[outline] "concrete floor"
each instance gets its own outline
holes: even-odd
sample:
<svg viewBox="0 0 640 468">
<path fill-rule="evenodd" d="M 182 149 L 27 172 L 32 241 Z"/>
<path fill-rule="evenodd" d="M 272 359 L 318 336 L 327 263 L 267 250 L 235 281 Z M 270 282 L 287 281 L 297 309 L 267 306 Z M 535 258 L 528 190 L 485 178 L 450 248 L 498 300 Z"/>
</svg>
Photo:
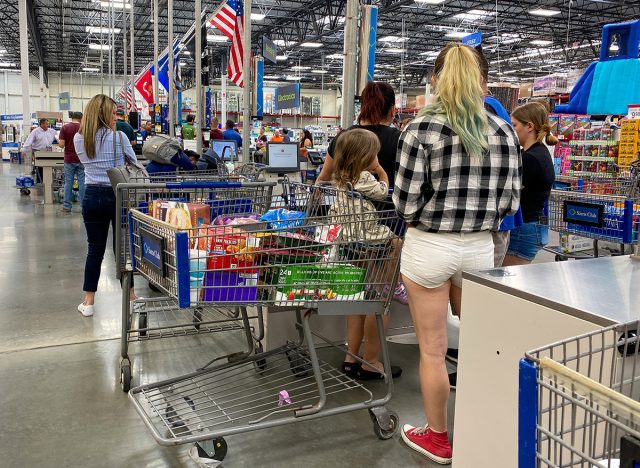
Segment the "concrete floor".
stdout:
<svg viewBox="0 0 640 468">
<path fill-rule="evenodd" d="M 78 206 L 69 214 L 59 214 L 60 205 L 42 205 L 42 196 L 35 191 L 29 197 L 21 196 L 14 186 L 14 178 L 25 170 L 20 166 L 1 163 L 0 169 L 0 273 L 0 467 L 196 467 L 188 456 L 189 445 L 165 448 L 156 443 L 118 384 L 120 344 L 120 286 L 115 277 L 113 253 L 107 250 L 96 301 L 96 316 L 84 319 L 75 309 L 83 297 L 81 292 L 86 245 L 85 232 Z M 343 415 L 228 437 L 229 452 L 223 463 L 228 467 L 258 466 L 263 467 L 391 467 L 434 466 L 405 446 L 398 435 L 387 441 L 379 441 L 373 433 L 371 421 L 364 410 Z M 209 358 L 241 346 L 241 336 L 233 331 L 225 335 L 205 335 L 135 344 L 131 347 L 134 370 L 134 385 L 190 372 Z M 404 367 L 404 375 L 397 381 L 393 398 L 388 406 L 399 414 L 401 422 L 424 423 L 417 373 L 417 345 L 390 344 L 393 363 Z M 342 357 L 337 353 L 324 353 L 328 361 L 338 366 Z M 141 297 L 150 294 L 145 285 L 136 290 Z M 455 396 L 453 392 L 450 404 L 451 422 Z M 380 384 L 372 384 L 372 390 L 380 390 Z"/>
</svg>

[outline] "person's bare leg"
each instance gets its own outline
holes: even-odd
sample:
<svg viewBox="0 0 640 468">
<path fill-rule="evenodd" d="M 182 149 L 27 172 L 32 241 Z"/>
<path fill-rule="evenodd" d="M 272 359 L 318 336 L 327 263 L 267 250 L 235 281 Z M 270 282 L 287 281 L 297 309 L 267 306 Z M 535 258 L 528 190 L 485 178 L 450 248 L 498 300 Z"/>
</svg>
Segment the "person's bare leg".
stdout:
<svg viewBox="0 0 640 468">
<path fill-rule="evenodd" d="M 462 293 L 461 288 L 453 285 L 451 285 L 449 296 L 451 306 L 453 315 L 457 316 L 459 319 L 461 316 L 461 295 Z"/>
<path fill-rule="evenodd" d="M 136 298 L 136 296 L 134 291 L 134 287 L 131 287 L 130 290 L 130 301 L 134 301 Z"/>
<path fill-rule="evenodd" d="M 450 282 L 433 289 L 424 288 L 406 277 L 402 277 L 408 292 L 409 305 L 420 349 L 420 379 L 424 409 L 429 426 L 436 432 L 447 432 L 447 405 L 450 389 L 445 361 L 445 355 L 447 348 L 447 306 L 449 298 Z"/>
<path fill-rule="evenodd" d="M 530 261 L 516 256 L 509 255 L 507 254 L 504 259 L 503 263 L 502 264 L 503 267 L 512 266 L 523 265 L 527 265 L 531 263 Z"/>
<path fill-rule="evenodd" d="M 347 317 L 347 351 L 358 356 L 364 335 L 365 319 L 366 316 L 362 315 L 351 315 Z M 351 355 L 347 354 L 345 358 L 345 362 L 352 363 L 358 362 Z"/>
<path fill-rule="evenodd" d="M 84 304 L 87 305 L 94 305 L 95 297 L 96 292 L 86 292 L 85 290 L 85 295 Z"/>
<path fill-rule="evenodd" d="M 380 340 L 378 333 L 377 324 L 375 315 L 367 315 L 364 324 L 364 348 L 363 359 L 372 364 L 374 368 L 364 364 L 362 366 L 363 370 L 373 371 L 377 370 L 382 371 L 384 368 L 383 364 L 380 360 L 380 351 L 381 347 Z M 390 316 L 387 314 L 382 316 L 385 332 L 388 328 L 390 320 Z"/>
</svg>

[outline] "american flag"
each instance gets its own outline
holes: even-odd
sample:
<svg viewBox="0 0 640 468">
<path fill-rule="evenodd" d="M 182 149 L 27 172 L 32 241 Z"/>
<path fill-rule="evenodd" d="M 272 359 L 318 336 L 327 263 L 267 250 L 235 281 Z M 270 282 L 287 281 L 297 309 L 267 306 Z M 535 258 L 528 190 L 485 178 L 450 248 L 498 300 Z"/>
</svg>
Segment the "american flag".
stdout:
<svg viewBox="0 0 640 468">
<path fill-rule="evenodd" d="M 224 5 L 220 7 L 210 22 L 226 36 L 231 40 L 230 56 L 227 69 L 227 73 L 229 77 L 234 83 L 240 87 L 244 86 L 243 65 L 243 46 L 244 22 L 242 0 L 228 0 Z"/>
<path fill-rule="evenodd" d="M 126 110 L 135 110 L 135 107 L 129 84 L 125 88 L 121 88 L 117 95 L 118 99 L 126 106 L 124 106 Z"/>
</svg>

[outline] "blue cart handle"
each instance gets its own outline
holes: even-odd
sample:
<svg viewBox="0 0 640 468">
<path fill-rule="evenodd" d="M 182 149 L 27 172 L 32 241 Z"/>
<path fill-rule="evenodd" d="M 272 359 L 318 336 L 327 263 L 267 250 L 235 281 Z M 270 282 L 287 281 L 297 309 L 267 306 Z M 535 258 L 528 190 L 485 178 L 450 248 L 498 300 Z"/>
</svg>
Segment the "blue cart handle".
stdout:
<svg viewBox="0 0 640 468">
<path fill-rule="evenodd" d="M 200 188 L 205 189 L 232 188 L 239 188 L 244 185 L 240 182 L 211 181 L 187 181 L 185 182 L 179 182 L 167 183 L 166 186 L 167 189 L 196 189 Z"/>
</svg>

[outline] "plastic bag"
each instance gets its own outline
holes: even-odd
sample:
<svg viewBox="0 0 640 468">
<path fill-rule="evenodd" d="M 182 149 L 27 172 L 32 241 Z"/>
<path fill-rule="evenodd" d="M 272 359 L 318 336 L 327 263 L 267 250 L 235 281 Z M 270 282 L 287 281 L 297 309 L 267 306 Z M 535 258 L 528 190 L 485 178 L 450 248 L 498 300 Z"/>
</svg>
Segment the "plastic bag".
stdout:
<svg viewBox="0 0 640 468">
<path fill-rule="evenodd" d="M 267 221 L 270 225 L 272 229 L 281 229 L 294 228 L 300 226 L 303 222 L 305 218 L 305 214 L 304 212 L 288 210 L 281 208 L 273 210 L 270 210 L 259 219 L 262 221 Z"/>
</svg>

